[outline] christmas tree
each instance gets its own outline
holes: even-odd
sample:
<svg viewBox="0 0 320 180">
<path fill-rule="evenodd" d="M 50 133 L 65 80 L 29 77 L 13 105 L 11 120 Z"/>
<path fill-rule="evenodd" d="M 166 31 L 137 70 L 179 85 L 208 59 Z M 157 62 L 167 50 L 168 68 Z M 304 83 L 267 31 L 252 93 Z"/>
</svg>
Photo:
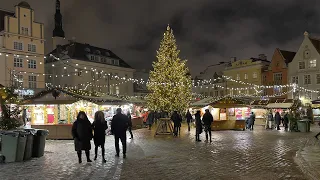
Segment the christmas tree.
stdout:
<svg viewBox="0 0 320 180">
<path fill-rule="evenodd" d="M 160 47 L 157 53 L 157 60 L 153 64 L 153 69 L 150 73 L 149 81 L 148 82 L 147 87 L 150 92 L 147 97 L 147 101 L 149 109 L 158 111 L 161 110 L 168 112 L 177 111 L 183 112 L 189 106 L 192 96 L 192 81 L 189 72 L 188 68 L 186 66 L 186 60 L 182 60 L 178 57 L 180 52 L 177 48 L 176 41 L 172 30 L 169 25 L 160 43 Z"/>
</svg>

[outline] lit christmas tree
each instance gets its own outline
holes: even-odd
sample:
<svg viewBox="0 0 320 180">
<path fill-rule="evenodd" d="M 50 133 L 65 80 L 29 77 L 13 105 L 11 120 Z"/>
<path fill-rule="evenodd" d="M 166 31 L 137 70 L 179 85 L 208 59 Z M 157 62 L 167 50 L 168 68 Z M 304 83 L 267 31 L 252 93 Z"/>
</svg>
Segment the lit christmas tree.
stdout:
<svg viewBox="0 0 320 180">
<path fill-rule="evenodd" d="M 176 41 L 172 30 L 169 25 L 160 43 L 160 47 L 157 53 L 157 60 L 153 64 L 153 69 L 150 73 L 149 81 L 147 87 L 150 92 L 147 97 L 148 107 L 152 110 L 163 110 L 170 113 L 175 110 L 181 112 L 185 110 L 189 106 L 192 96 L 192 81 L 190 76 L 189 71 L 186 65 L 186 60 L 182 60 L 178 57 L 180 52 L 177 48 Z"/>
</svg>

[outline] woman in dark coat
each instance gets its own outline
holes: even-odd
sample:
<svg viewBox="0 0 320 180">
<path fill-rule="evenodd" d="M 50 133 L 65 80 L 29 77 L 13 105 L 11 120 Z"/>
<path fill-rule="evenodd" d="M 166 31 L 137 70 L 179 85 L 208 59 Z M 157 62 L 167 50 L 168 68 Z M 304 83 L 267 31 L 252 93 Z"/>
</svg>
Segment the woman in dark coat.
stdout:
<svg viewBox="0 0 320 180">
<path fill-rule="evenodd" d="M 86 115 L 85 112 L 81 111 L 80 111 L 75 122 L 73 123 L 72 130 L 72 135 L 74 139 L 75 149 L 75 151 L 77 151 L 79 163 L 82 163 L 81 154 L 82 156 L 82 150 L 84 150 L 87 158 L 87 162 L 93 162 L 90 160 L 90 156 L 91 144 L 90 142 L 92 138 L 93 137 L 91 124 Z"/>
<path fill-rule="evenodd" d="M 95 114 L 94 122 L 93 122 L 92 126 L 94 133 L 95 154 L 94 160 L 98 159 L 97 158 L 98 147 L 100 146 L 102 150 L 102 156 L 104 164 L 106 162 L 105 157 L 105 149 L 104 145 L 105 143 L 106 129 L 108 129 L 108 126 L 106 121 L 105 120 L 104 113 L 101 111 L 97 111 Z"/>
<path fill-rule="evenodd" d="M 279 112 L 276 112 L 275 117 L 275 121 L 277 128 L 277 130 L 280 130 L 280 126 L 279 128 L 281 121 L 281 116 Z"/>
<path fill-rule="evenodd" d="M 150 111 L 147 118 L 147 122 L 146 122 L 149 127 L 149 130 L 151 130 L 152 125 L 154 122 L 154 112 L 152 111 Z"/>
<path fill-rule="evenodd" d="M 192 118 L 192 116 L 189 110 L 186 115 L 186 118 L 188 126 L 188 131 L 190 131 L 190 125 Z"/>
<path fill-rule="evenodd" d="M 198 142 L 202 141 L 200 139 L 200 134 L 202 133 L 203 127 L 201 120 L 201 117 L 200 110 L 198 110 L 195 115 L 196 132 L 196 141 Z"/>
<path fill-rule="evenodd" d="M 132 121 L 130 111 L 128 111 L 127 114 L 128 120 L 129 118 L 128 126 L 128 130 L 131 136 L 130 140 L 131 139 L 133 139 L 132 126 Z"/>
</svg>

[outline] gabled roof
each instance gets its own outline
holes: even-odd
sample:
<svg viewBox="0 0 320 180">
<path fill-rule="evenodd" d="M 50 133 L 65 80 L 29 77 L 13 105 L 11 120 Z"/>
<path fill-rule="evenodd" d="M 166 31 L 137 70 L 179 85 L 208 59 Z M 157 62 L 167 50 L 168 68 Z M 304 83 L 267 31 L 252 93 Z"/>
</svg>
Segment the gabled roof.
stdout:
<svg viewBox="0 0 320 180">
<path fill-rule="evenodd" d="M 296 53 L 296 52 L 287 51 L 285 50 L 280 50 L 279 48 L 279 51 L 285 60 L 286 65 L 287 64 L 290 63 L 293 59 Z"/>
<path fill-rule="evenodd" d="M 309 37 L 310 40 L 320 55 L 320 39 L 314 38 Z"/>
<path fill-rule="evenodd" d="M 49 57 L 50 54 L 52 54 L 59 57 L 59 55 L 62 51 L 66 51 L 68 56 L 72 59 L 94 62 L 89 59 L 89 55 L 97 55 L 102 57 L 106 57 L 114 59 L 119 60 L 119 67 L 129 68 L 133 69 L 132 67 L 119 57 L 110 50 L 97 47 L 93 46 L 89 44 L 85 44 L 76 42 L 69 42 L 71 43 L 58 47 L 51 52 L 47 55 Z M 52 58 L 47 58 L 46 63 L 47 63 L 51 62 L 56 60 Z M 101 62 L 94 61 L 95 63 L 108 64 L 105 62 Z M 113 64 L 109 64 L 107 65 L 111 65 Z"/>
</svg>

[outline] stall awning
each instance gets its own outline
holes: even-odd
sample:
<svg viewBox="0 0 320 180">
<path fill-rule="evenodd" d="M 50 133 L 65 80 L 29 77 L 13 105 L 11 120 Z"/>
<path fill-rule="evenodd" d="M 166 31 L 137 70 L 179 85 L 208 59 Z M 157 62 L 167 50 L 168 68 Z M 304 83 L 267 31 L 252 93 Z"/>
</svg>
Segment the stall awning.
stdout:
<svg viewBox="0 0 320 180">
<path fill-rule="evenodd" d="M 288 109 L 292 107 L 293 105 L 293 103 L 269 103 L 266 107 L 266 108 L 271 109 Z"/>
<path fill-rule="evenodd" d="M 214 98 L 213 97 L 210 97 L 203 99 L 195 102 L 190 105 L 192 107 L 203 107 L 207 106 L 214 101 Z"/>
</svg>

